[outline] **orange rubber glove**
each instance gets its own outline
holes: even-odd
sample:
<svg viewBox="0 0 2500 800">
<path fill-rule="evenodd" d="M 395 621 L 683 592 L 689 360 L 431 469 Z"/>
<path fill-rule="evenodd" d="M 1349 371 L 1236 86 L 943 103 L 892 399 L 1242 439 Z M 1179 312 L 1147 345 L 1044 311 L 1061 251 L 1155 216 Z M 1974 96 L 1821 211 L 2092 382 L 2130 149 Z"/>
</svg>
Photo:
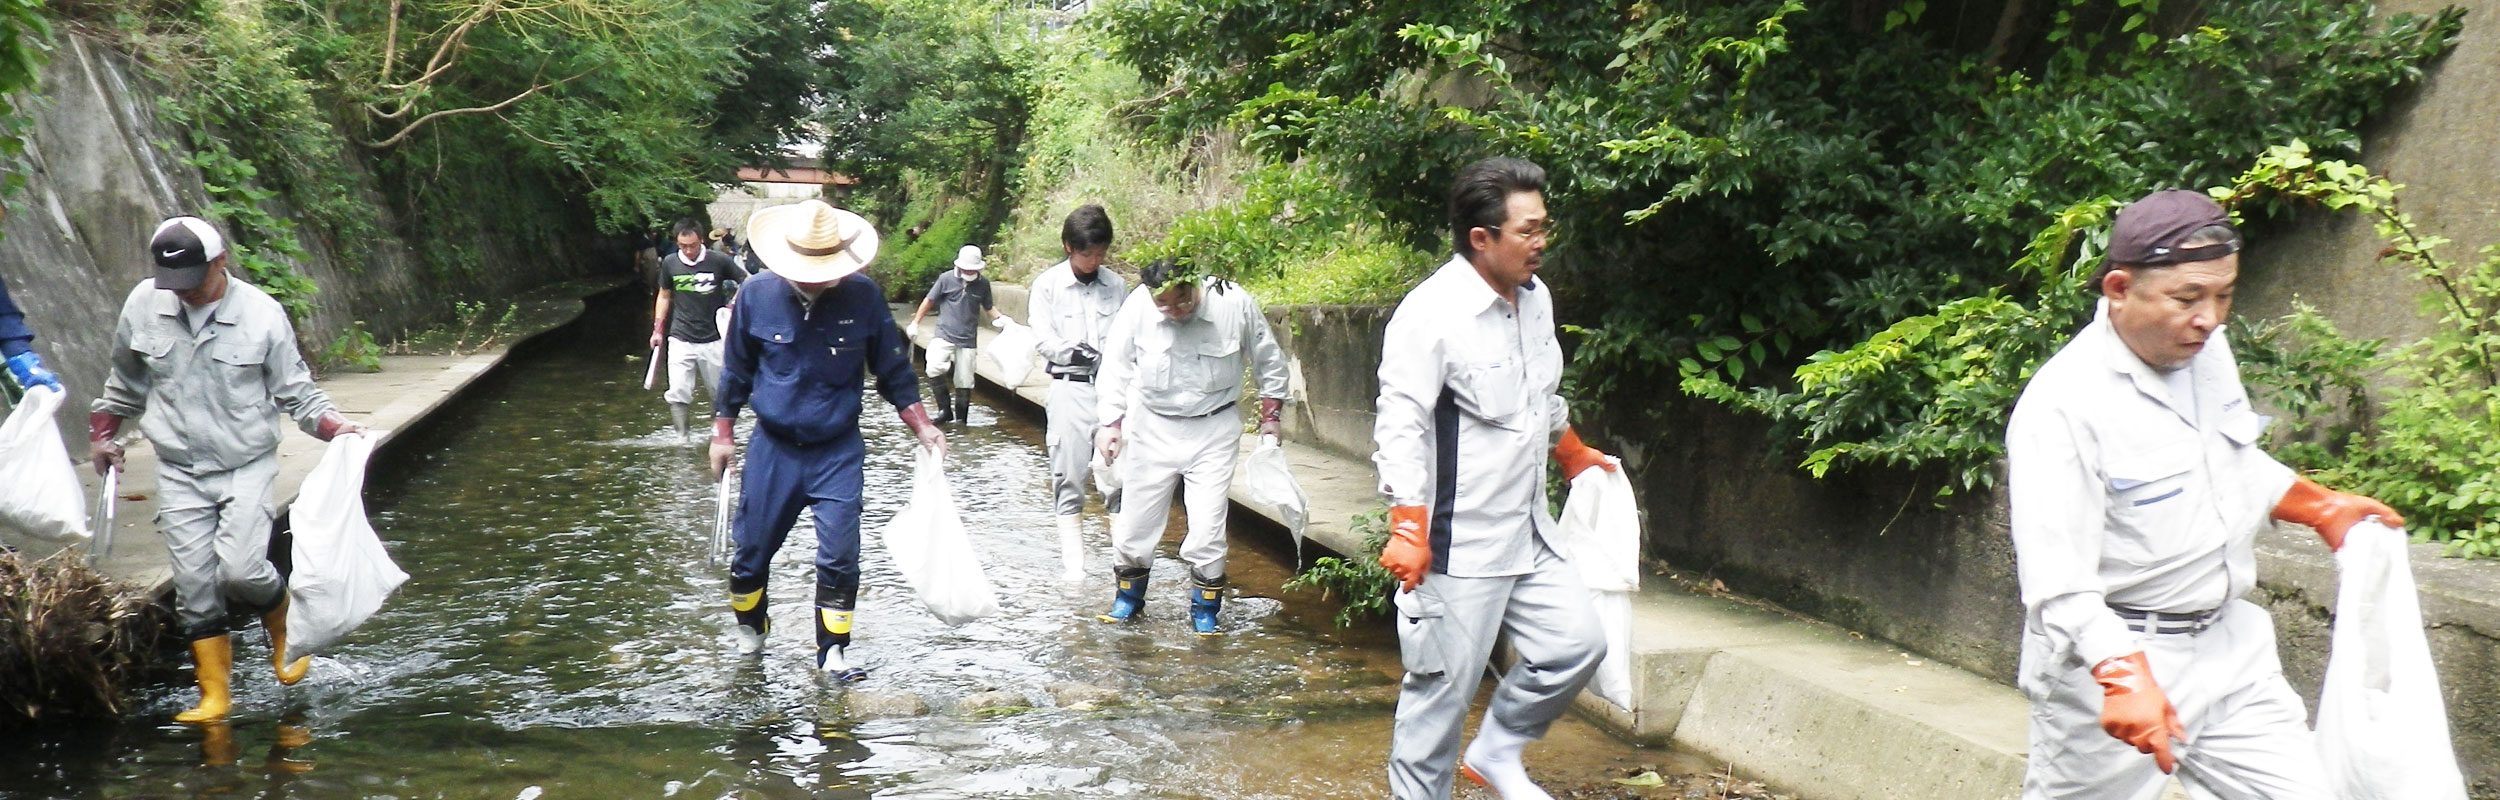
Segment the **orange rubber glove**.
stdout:
<svg viewBox="0 0 2500 800">
<path fill-rule="evenodd" d="M 1391 508 L 1389 516 L 1391 532 L 1378 563 L 1398 578 L 1404 591 L 1411 591 L 1417 588 L 1431 570 L 1433 557 L 1427 534 L 1429 513 L 1425 506 L 1396 506 Z"/>
<path fill-rule="evenodd" d="M 2155 683 L 2144 651 L 2107 659 L 2093 668 L 2092 675 L 2105 691 L 2101 722 L 2106 733 L 2136 747 L 2140 752 L 2153 755 L 2159 768 L 2167 775 L 2175 770 L 2177 758 L 2172 751 L 2172 739 L 2184 740 L 2184 727 L 2162 689 Z"/>
<path fill-rule="evenodd" d="M 2390 527 L 2402 527 L 2405 521 L 2398 513 L 2380 501 L 2364 496 L 2332 491 L 2302 476 L 2297 479 L 2272 512 L 2272 518 L 2311 526 L 2332 550 L 2340 550 L 2349 529 L 2363 519 L 2374 516 Z"/>
<path fill-rule="evenodd" d="M 1562 466 L 1564 480 L 1568 481 L 1574 479 L 1589 467 L 1600 467 L 1610 472 L 1617 471 L 1617 466 L 1608 460 L 1606 454 L 1583 443 L 1576 433 L 1576 429 L 1567 427 L 1560 442 L 1553 448 L 1552 455 Z"/>
</svg>

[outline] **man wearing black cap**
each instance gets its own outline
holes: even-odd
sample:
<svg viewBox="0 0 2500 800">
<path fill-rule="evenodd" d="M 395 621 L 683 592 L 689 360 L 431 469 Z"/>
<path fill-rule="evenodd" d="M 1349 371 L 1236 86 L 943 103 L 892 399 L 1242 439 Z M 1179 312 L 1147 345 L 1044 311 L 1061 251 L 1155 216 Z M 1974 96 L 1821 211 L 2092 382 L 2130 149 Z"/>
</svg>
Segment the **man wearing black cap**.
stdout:
<svg viewBox="0 0 2500 800">
<path fill-rule="evenodd" d="M 341 415 L 311 377 L 284 308 L 266 293 L 227 274 L 227 248 L 215 226 L 187 215 L 161 222 L 148 247 L 157 271 L 128 295 L 115 327 L 110 375 L 90 414 L 91 455 L 99 472 L 120 468 L 125 458 L 117 438 L 126 419 L 138 416 L 159 461 L 156 522 L 172 553 L 179 625 L 190 642 L 202 695 L 200 705 L 175 716 L 179 722 L 212 722 L 227 714 L 232 655 L 227 619 L 229 604 L 258 611 L 271 639 L 273 668 L 282 684 L 299 682 L 309 669 L 309 659 L 287 660 L 285 581 L 266 557 L 269 548 L 272 485 L 277 476 L 278 412 L 284 410 L 307 432 L 325 440 L 364 429 Z"/>
<path fill-rule="evenodd" d="M 2354 523 L 2371 516 L 2401 527 L 2402 517 L 2374 499 L 2327 490 L 2274 461 L 2255 444 L 2266 421 L 2252 407 L 2223 333 L 2238 273 L 2239 237 L 2222 208 L 2199 192 L 2157 191 L 2119 212 L 2098 287 L 2103 299 L 2093 321 L 2037 371 L 2013 410 L 2007 438 L 2012 529 L 2026 619 L 2019 684 L 2034 706 L 2024 798 L 2155 798 L 2173 771 L 2192 792 L 2207 797 L 2327 798 L 2300 699 L 2283 678 L 2267 611 L 2240 598 L 2255 585 L 2253 536 L 2275 519 L 2310 525 L 2334 549 Z"/>
</svg>

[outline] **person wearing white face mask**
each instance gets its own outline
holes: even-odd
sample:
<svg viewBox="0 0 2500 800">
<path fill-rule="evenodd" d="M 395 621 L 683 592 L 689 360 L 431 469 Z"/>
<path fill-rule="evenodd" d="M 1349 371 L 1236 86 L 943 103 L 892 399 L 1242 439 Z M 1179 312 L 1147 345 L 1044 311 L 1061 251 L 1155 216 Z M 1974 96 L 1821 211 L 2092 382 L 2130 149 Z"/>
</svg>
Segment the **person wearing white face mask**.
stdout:
<svg viewBox="0 0 2500 800">
<path fill-rule="evenodd" d="M 982 274 L 986 262 L 979 246 L 964 245 L 950 270 L 939 276 L 916 311 L 908 328 L 916 332 L 922 319 L 935 309 L 939 315 L 937 330 L 927 350 L 927 376 L 933 380 L 937 398 L 936 422 L 966 421 L 975 377 L 975 355 L 979 323 L 984 314 L 991 325 L 1004 328 L 1006 318 L 994 308 L 990 283 Z"/>
<path fill-rule="evenodd" d="M 2330 798 L 2313 751 L 2303 703 L 2283 677 L 2269 613 L 2241 598 L 2256 584 L 2253 536 L 2275 519 L 2310 525 L 2334 549 L 2356 522 L 2371 516 L 2401 527 L 2401 516 L 2375 499 L 2331 491 L 2290 471 L 2256 446 L 2266 420 L 2252 408 L 2223 330 L 2239 272 L 2240 238 L 2223 209 L 2200 192 L 2156 191 L 2119 212 L 2099 280 L 2101 305 L 2092 322 L 2035 373 L 2013 410 L 2006 438 L 2013 537 L 2026 619 L 2018 681 L 2033 708 L 2025 800 L 2152 800 L 2174 771 L 2193 797 Z"/>
</svg>

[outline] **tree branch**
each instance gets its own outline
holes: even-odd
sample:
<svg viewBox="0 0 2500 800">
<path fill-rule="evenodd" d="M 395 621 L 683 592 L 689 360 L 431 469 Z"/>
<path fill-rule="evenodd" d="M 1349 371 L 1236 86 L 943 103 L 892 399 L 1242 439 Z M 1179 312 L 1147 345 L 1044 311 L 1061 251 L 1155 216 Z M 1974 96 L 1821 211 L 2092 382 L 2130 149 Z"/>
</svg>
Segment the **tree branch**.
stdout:
<svg viewBox="0 0 2500 800">
<path fill-rule="evenodd" d="M 588 75 L 591 70 L 585 71 L 554 82 L 535 85 L 503 101 L 487 106 L 440 110 L 428 113 L 411 122 L 389 138 L 376 142 L 363 142 L 368 149 L 383 150 L 392 148 L 403 142 L 421 127 L 430 122 L 445 117 L 499 112 L 540 91 L 556 87 Z"/>
</svg>

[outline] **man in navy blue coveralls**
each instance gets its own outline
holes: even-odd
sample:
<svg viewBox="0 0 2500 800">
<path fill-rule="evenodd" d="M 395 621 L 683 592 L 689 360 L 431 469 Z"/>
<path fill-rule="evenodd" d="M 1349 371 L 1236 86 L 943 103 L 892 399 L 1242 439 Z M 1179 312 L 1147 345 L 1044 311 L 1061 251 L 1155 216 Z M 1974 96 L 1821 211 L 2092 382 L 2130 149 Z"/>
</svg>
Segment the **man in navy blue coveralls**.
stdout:
<svg viewBox="0 0 2500 800">
<path fill-rule="evenodd" d="M 10 297 L 4 283 L 0 283 L 0 358 L 5 358 L 7 369 L 12 379 L 20 389 L 43 385 L 60 391 L 61 385 L 56 376 L 46 369 L 41 358 L 32 348 L 33 331 L 23 322 L 23 313 Z"/>
<path fill-rule="evenodd" d="M 716 405 L 712 460 L 717 475 L 734 452 L 734 422 L 741 408 L 752 406 L 758 420 L 745 462 L 741 504 L 734 520 L 730 588 L 741 653 L 759 652 L 769 629 L 766 592 L 769 565 L 803 508 L 813 508 L 817 535 L 815 621 L 818 667 L 831 677 L 852 682 L 866 676 L 845 659 L 858 584 L 864 448 L 858 424 L 867 374 L 875 374 L 878 390 L 929 450 L 943 454 L 944 440 L 925 412 L 906 350 L 907 344 L 876 282 L 858 273 L 875 255 L 876 235 L 865 219 L 815 200 L 758 211 L 749 222 L 749 246 L 771 268 L 748 283 L 733 302 Z"/>
</svg>

